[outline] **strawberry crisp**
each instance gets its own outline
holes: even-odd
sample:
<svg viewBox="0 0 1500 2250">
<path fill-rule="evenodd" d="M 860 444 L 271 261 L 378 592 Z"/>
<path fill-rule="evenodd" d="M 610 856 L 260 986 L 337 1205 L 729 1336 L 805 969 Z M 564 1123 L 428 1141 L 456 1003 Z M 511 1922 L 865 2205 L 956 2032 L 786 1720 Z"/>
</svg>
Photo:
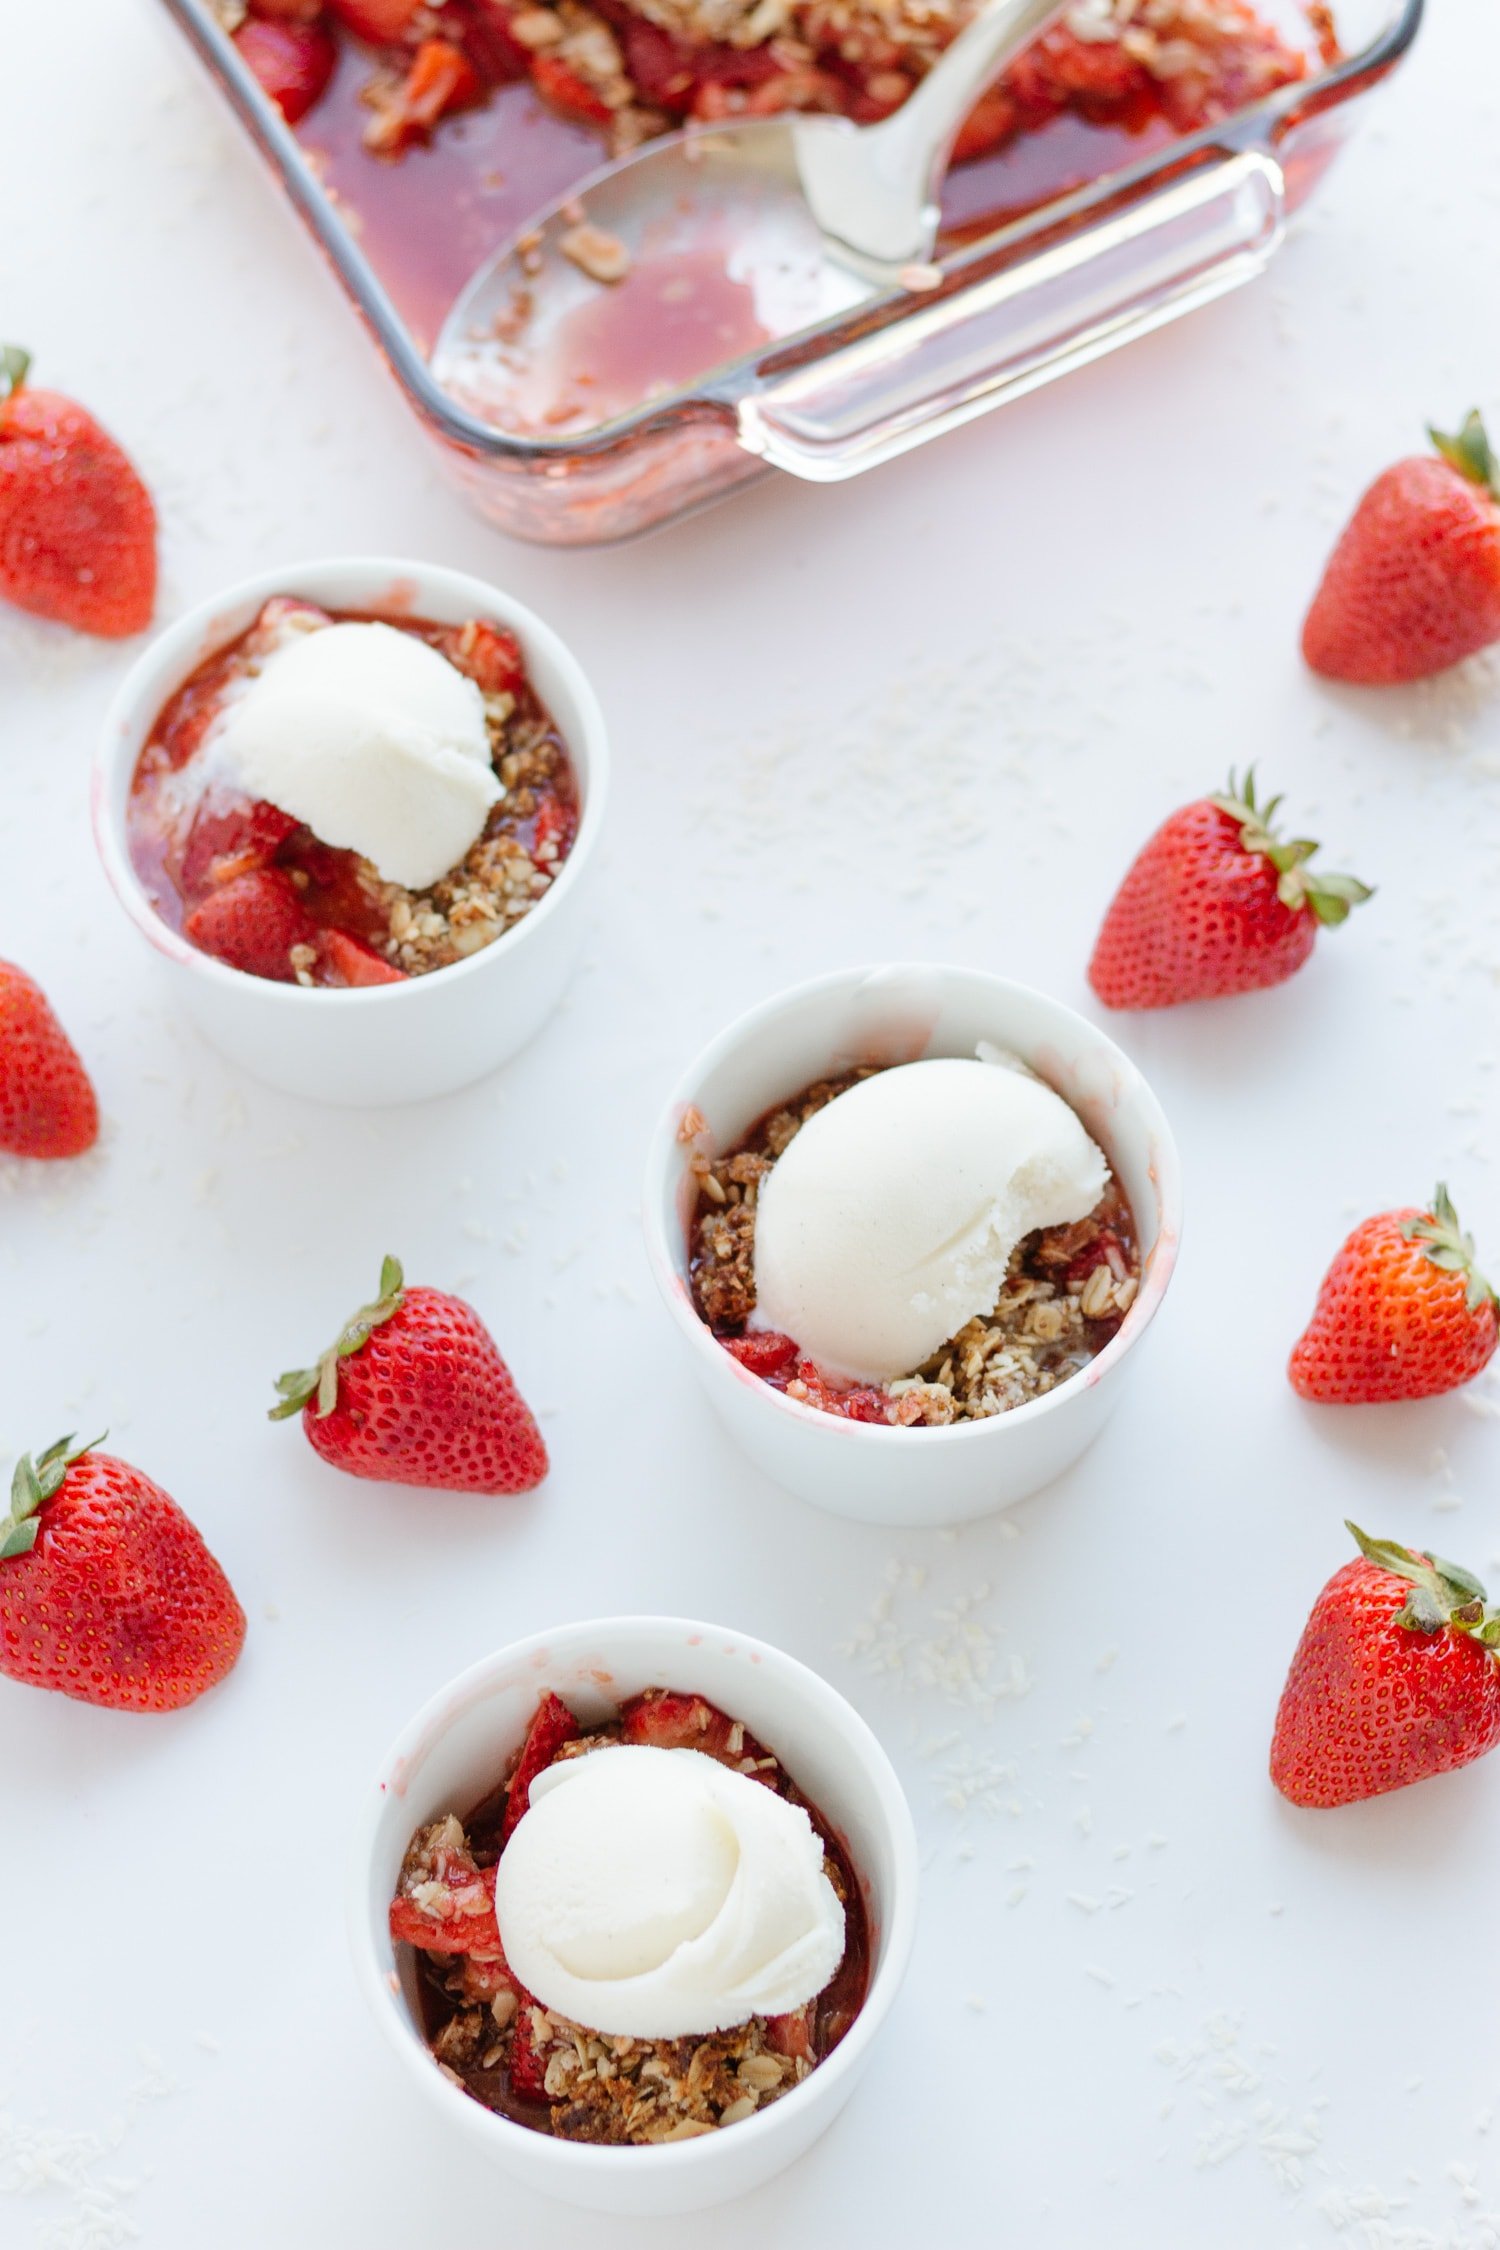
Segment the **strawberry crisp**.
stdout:
<svg viewBox="0 0 1500 2250">
<path fill-rule="evenodd" d="M 293 120 L 318 104 L 335 71 L 335 38 L 363 43 L 364 145 L 389 159 L 428 139 L 440 123 L 485 103 L 499 86 L 528 79 L 554 112 L 604 134 L 616 155 L 688 120 L 712 121 L 798 109 L 840 113 L 865 124 L 897 110 L 973 11 L 965 0 L 441 0 L 247 0 L 215 0 L 215 12 L 266 89 Z M 1240 0 L 1081 0 L 1013 63 L 975 109 L 954 152 L 961 162 L 1065 118 L 1138 133 L 1159 120 L 1182 133 L 1212 122 L 1307 73 L 1308 60 Z M 1311 16 L 1326 56 L 1336 51 L 1325 9 Z"/>
<path fill-rule="evenodd" d="M 453 627 L 404 616 L 337 616 L 294 597 L 273 597 L 242 636 L 206 660 L 165 705 L 137 762 L 126 816 L 131 860 L 158 914 L 193 945 L 244 972 L 309 988 L 389 985 L 455 964 L 503 936 L 546 894 L 574 843 L 580 814 L 576 782 L 564 742 L 530 682 L 514 635 L 480 618 Z M 305 812 L 309 801 L 349 810 L 340 842 L 318 833 Z M 274 695 L 250 739 L 260 756 L 253 763 L 234 754 L 258 697 Z M 309 682 L 296 671 L 316 639 L 320 664 Z M 382 838 L 377 865 L 375 847 L 351 848 L 365 834 Z M 381 708 L 388 690 L 401 708 Z"/>
<path fill-rule="evenodd" d="M 689 2139 L 740 2121 L 797 2087 L 845 2035 L 863 2003 L 869 1972 L 869 1935 L 859 1885 L 841 1841 L 768 1750 L 747 1729 L 699 1696 L 655 1687 L 623 1703 L 612 1722 L 588 1729 L 556 1694 L 544 1693 L 505 1780 L 463 1816 L 452 1812 L 421 1827 L 410 1841 L 390 1911 L 391 1937 L 414 1952 L 420 2017 L 434 2058 L 452 2082 L 487 2108 L 532 2129 L 581 2143 L 643 2145 Z M 499 1929 L 503 1919 L 513 1953 L 522 1945 L 524 1918 L 509 1919 L 520 1859 L 536 1818 L 587 1777 L 551 1771 L 572 1761 L 600 1759 L 588 1782 L 612 1785 L 638 1770 L 612 1761 L 623 1750 L 676 1783 L 698 1777 L 747 1797 L 759 1818 L 798 1823 L 838 1928 L 831 1973 L 820 1991 L 788 2013 L 757 2015 L 706 2034 L 668 2038 L 600 2032 L 542 2003 L 507 1962 Z M 589 1860 L 607 1887 L 628 1884 L 632 1845 L 618 1829 L 606 1828 Z M 671 1880 L 654 1885 L 646 1918 L 660 1917 L 662 1894 L 691 1892 L 694 1871 L 673 1869 Z M 620 1985 L 613 1963 L 599 1971 L 616 2010 Z M 744 1900 L 737 1880 L 730 1922 L 744 1921 Z M 572 1954 L 584 1949 L 576 1914 L 569 1926 Z M 592 1946 L 620 1938 L 616 1926 L 590 1935 Z M 659 1760 L 660 1752 L 702 1754 L 697 1758 Z M 631 1913 L 621 1889 L 620 1927 Z M 782 1802 L 765 1807 L 761 1788 Z"/>
<path fill-rule="evenodd" d="M 689 1232 L 689 1280 L 695 1308 L 725 1349 L 767 1384 L 802 1404 L 858 1421 L 920 1427 L 993 1417 L 1041 1397 L 1079 1373 L 1116 1335 L 1138 1291 L 1142 1265 L 1130 1204 L 1102 1153 L 1087 1142 L 1064 1104 L 1047 1092 L 1052 1108 L 1073 1126 L 1098 1168 L 1076 1207 L 1085 1207 L 1103 1180 L 1103 1191 L 1084 1215 L 1062 1224 L 1035 1226 L 1015 1240 L 993 1301 L 904 1373 L 875 1382 L 830 1374 L 798 1338 L 757 1317 L 757 1219 L 773 1172 L 809 1120 L 867 1082 L 953 1066 L 918 1064 L 901 1072 L 868 1067 L 812 1084 L 762 1117 L 727 1155 L 711 1155 L 695 1148 L 688 1162 L 698 1191 Z M 701 1115 L 689 1110 L 680 1133 L 690 1143 L 704 1129 Z"/>
</svg>

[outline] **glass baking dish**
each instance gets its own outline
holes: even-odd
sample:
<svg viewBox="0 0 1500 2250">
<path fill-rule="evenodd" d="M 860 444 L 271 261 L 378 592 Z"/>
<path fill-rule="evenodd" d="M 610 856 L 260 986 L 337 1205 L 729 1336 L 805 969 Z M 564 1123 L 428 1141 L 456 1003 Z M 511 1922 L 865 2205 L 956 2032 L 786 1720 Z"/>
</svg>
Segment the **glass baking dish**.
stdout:
<svg viewBox="0 0 1500 2250">
<path fill-rule="evenodd" d="M 1080 126 L 1096 176 L 1051 195 L 1036 180 L 1008 182 L 1004 165 L 1028 154 L 1025 135 L 1000 160 L 951 173 L 937 265 L 921 293 L 899 290 L 726 363 L 695 384 L 580 434 L 510 436 L 469 412 L 435 382 L 426 357 L 443 315 L 474 267 L 534 212 L 597 170 L 601 147 L 592 133 L 546 115 L 528 86 L 503 86 L 488 105 L 391 166 L 359 148 L 351 77 L 369 58 L 342 54 L 328 114 L 345 121 L 342 140 L 312 112 L 295 134 L 261 92 L 205 0 L 164 2 L 313 234 L 450 473 L 483 515 L 514 536 L 553 545 L 591 545 L 628 538 L 724 496 L 772 468 L 820 483 L 851 477 L 1091 360 L 1256 276 L 1275 254 L 1289 217 L 1315 188 L 1369 93 L 1401 59 L 1417 33 L 1425 0 L 1346 0 L 1338 15 L 1339 56 L 1208 128 L 1141 147 L 1142 136 Z M 1321 12 L 1284 3 L 1258 11 L 1282 36 L 1311 49 Z M 523 179 L 509 179 L 489 156 L 521 155 Z M 401 225 L 380 225 L 381 205 L 402 210 Z"/>
</svg>

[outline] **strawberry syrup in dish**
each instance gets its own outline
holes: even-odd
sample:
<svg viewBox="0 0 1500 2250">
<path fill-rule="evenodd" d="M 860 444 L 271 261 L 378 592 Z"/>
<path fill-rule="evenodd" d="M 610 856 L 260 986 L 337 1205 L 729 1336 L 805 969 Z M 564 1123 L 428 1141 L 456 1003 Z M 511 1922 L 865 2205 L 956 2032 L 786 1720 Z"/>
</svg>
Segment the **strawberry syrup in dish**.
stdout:
<svg viewBox="0 0 1500 2250">
<path fill-rule="evenodd" d="M 164 706 L 137 761 L 127 807 L 127 844 L 135 870 L 162 921 L 189 941 L 232 966 L 275 981 L 342 988 L 393 983 L 442 968 L 498 940 L 545 894 L 575 841 L 580 813 L 576 779 L 558 729 L 528 680 L 522 650 L 512 634 L 481 619 L 452 627 L 403 615 L 325 612 L 289 597 L 276 597 L 239 638 L 204 661 Z M 422 893 L 383 880 L 368 860 L 326 843 L 275 805 L 251 799 L 214 765 L 214 728 L 227 703 L 292 636 L 335 623 L 382 623 L 418 638 L 475 683 L 483 695 L 493 767 L 505 789 L 473 847 L 459 864 Z"/>
<path fill-rule="evenodd" d="M 614 1720 L 588 1730 L 556 1695 L 544 1694 L 505 1781 L 468 1811 L 426 1824 L 411 1839 L 391 1913 L 391 1937 L 414 1952 L 422 2029 L 440 2067 L 473 2099 L 516 2123 L 562 2138 L 614 2145 L 644 2145 L 714 2130 L 791 2091 L 836 2048 L 862 2007 L 870 1976 L 870 1932 L 861 1887 L 842 1839 L 769 1751 L 740 1724 L 698 1695 L 653 1688 L 623 1704 Z M 620 1743 L 699 1751 L 754 1779 L 806 1813 L 824 1850 L 824 1870 L 844 1908 L 844 1952 L 824 1990 L 789 2015 L 754 2019 L 721 2033 L 670 2040 L 606 2038 L 552 2015 L 515 1983 L 503 1958 L 493 1910 L 496 1866 L 526 1805 L 531 1780 L 560 1758 L 591 1755 Z"/>
<path fill-rule="evenodd" d="M 859 37 L 835 36 L 816 0 L 802 0 L 785 35 L 748 47 L 666 31 L 617 0 L 602 0 L 568 20 L 544 6 L 465 0 L 417 9 L 393 0 L 333 0 L 309 35 L 336 37 L 333 74 L 293 130 L 421 349 L 429 352 L 452 302 L 491 253 L 608 158 L 686 122 L 718 122 L 796 107 L 840 112 L 867 123 L 892 113 L 952 32 L 935 11 L 887 31 L 874 12 L 859 16 Z M 1299 34 L 1284 35 L 1240 0 L 1083 0 L 1014 63 L 978 105 L 960 135 L 944 197 L 944 241 L 974 239 L 1237 109 L 1338 57 L 1327 11 L 1311 8 Z M 350 23 L 372 30 L 379 19 L 391 35 L 376 44 L 354 35 Z M 446 74 L 431 50 L 445 49 Z"/>
</svg>

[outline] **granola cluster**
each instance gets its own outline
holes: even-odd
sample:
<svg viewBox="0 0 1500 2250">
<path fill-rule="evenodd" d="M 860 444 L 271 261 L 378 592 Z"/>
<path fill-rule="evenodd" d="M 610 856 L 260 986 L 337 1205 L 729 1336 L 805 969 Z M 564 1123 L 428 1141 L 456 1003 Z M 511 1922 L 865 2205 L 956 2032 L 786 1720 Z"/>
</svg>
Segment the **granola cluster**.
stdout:
<svg viewBox="0 0 1500 2250">
<path fill-rule="evenodd" d="M 420 974 L 458 961 L 490 944 L 529 912 L 553 882 L 566 841 L 557 834 L 534 834 L 542 801 L 563 776 L 564 752 L 554 729 L 543 716 L 516 716 L 513 696 L 491 694 L 484 697 L 494 765 L 507 793 L 490 813 L 483 832 L 460 863 L 427 891 L 417 892 L 375 882 L 375 894 L 385 905 L 389 927 L 378 947 L 395 966 L 410 974 Z"/>
<path fill-rule="evenodd" d="M 1132 1215 L 1113 1177 L 1095 1210 L 1074 1224 L 1039 1230 L 1018 1244 L 994 1309 L 966 1324 L 924 1367 L 883 1387 L 842 1391 L 827 1382 L 812 1363 L 788 1356 L 785 1366 L 756 1368 L 791 1398 L 829 1410 L 908 1427 L 987 1418 L 1042 1396 L 1081 1371 L 1115 1334 L 1138 1293 L 1141 1268 Z M 817 1083 L 758 1123 L 739 1149 L 717 1158 L 697 1150 L 688 1160 L 699 1189 L 689 1266 L 693 1299 L 702 1318 L 733 1349 L 755 1307 L 754 1244 L 756 1206 L 760 1184 L 806 1120 L 873 1070 L 867 1068 Z M 704 1127 L 700 1116 L 689 1112 L 682 1135 L 690 1142 Z"/>
<path fill-rule="evenodd" d="M 432 2044 L 437 2061 L 466 2086 L 472 2073 L 498 2073 L 510 2066 L 520 2015 L 537 2065 L 554 2135 L 569 2140 L 611 2145 L 660 2143 L 694 2138 L 744 2119 L 803 2080 L 812 2066 L 807 2056 L 789 2056 L 770 2049 L 765 2019 L 700 2039 L 653 2041 L 600 2035 L 536 2006 L 519 2007 L 509 1990 L 487 2006 L 462 2007 L 445 2023 Z"/>
</svg>

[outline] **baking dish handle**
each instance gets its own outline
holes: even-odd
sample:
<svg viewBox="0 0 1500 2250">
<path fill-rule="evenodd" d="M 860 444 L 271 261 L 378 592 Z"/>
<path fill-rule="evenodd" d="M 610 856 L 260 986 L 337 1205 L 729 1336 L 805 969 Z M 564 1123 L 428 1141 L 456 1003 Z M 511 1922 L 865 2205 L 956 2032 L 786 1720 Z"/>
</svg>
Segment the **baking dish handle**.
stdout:
<svg viewBox="0 0 1500 2250">
<path fill-rule="evenodd" d="M 837 481 L 853 476 L 1077 367 L 1258 275 L 1274 254 L 1283 233 L 1285 189 L 1281 166 L 1260 148 L 1211 160 L 1086 231 L 1016 260 L 983 280 L 965 278 L 824 359 L 780 373 L 768 365 L 755 391 L 738 402 L 740 443 L 767 462 L 810 481 Z"/>
</svg>

